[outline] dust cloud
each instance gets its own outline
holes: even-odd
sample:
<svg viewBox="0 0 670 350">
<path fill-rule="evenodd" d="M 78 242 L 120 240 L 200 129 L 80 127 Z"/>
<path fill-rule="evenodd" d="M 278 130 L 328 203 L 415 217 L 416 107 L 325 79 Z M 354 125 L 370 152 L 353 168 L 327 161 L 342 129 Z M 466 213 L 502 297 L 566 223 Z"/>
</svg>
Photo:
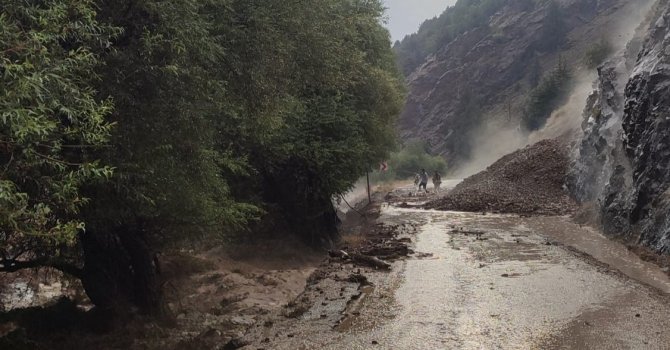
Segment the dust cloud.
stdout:
<svg viewBox="0 0 670 350">
<path fill-rule="evenodd" d="M 527 138 L 519 127 L 502 126 L 497 123 L 488 123 L 483 125 L 475 132 L 475 136 L 471 139 L 471 143 L 474 147 L 471 152 L 470 161 L 459 167 L 451 173 L 450 178 L 461 179 L 466 178 L 483 170 L 505 155 L 513 152 L 527 145 Z"/>
<path fill-rule="evenodd" d="M 543 129 L 531 133 L 527 136 L 528 144 L 533 144 L 539 141 L 546 139 L 569 137 L 581 130 L 582 114 L 588 97 L 594 90 L 593 83 L 597 77 L 596 72 L 592 71 L 581 70 L 576 75 L 577 79 L 574 84 L 572 91 L 565 104 L 554 111 L 548 119 Z"/>
</svg>

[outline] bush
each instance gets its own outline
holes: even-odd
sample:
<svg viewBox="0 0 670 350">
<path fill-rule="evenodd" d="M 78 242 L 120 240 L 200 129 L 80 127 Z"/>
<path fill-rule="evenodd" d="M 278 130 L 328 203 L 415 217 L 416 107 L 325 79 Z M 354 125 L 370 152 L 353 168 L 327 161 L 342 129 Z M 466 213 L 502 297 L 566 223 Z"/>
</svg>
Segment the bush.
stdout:
<svg viewBox="0 0 670 350">
<path fill-rule="evenodd" d="M 288 232 L 299 234 L 311 244 L 329 244 L 338 229 L 332 198 L 349 190 L 370 165 L 388 157 L 395 144 L 395 120 L 404 103 L 402 82 L 389 43 L 389 32 L 380 24 L 384 14 L 383 0 L 338 0 L 280 1 L 252 0 L 38 1 L 0 0 L 0 161 L 3 167 L 0 179 L 0 273 L 48 265 L 80 278 L 92 303 L 104 309 L 134 306 L 143 313 L 167 316 L 153 251 L 168 244 L 177 245 L 193 238 L 214 237 L 252 229 L 258 219 L 289 224 Z M 261 216 L 265 210 L 279 208 L 283 217 Z"/>
<path fill-rule="evenodd" d="M 567 95 L 568 88 L 571 76 L 567 66 L 561 61 L 555 69 L 546 77 L 541 82 L 531 93 L 522 120 L 523 126 L 528 130 L 532 131 L 541 129 L 543 127 L 553 111 L 561 104 Z"/>
<path fill-rule="evenodd" d="M 601 39 L 600 42 L 595 45 L 588 50 L 587 51 L 584 56 L 584 62 L 587 67 L 591 69 L 594 69 L 601 65 L 610 55 L 613 51 L 613 47 L 610 42 L 604 39 Z"/>
<path fill-rule="evenodd" d="M 401 151 L 392 154 L 388 164 L 388 171 L 376 174 L 373 179 L 379 181 L 388 181 L 408 179 L 411 178 L 423 168 L 430 174 L 437 170 L 440 174 L 444 174 L 447 168 L 447 164 L 444 158 L 440 156 L 434 156 L 428 153 L 426 143 L 422 141 L 415 141 L 407 144 Z"/>
</svg>

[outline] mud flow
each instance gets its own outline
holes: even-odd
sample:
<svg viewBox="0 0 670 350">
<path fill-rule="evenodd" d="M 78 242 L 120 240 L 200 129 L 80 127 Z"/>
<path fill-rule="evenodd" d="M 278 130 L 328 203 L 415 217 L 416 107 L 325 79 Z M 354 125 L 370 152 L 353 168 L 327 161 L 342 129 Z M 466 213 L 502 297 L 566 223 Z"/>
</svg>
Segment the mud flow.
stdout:
<svg viewBox="0 0 670 350">
<path fill-rule="evenodd" d="M 246 348 L 285 349 L 562 349 L 666 349 L 670 347 L 670 336 L 666 331 L 670 325 L 668 296 L 670 280 L 658 267 L 644 262 L 621 245 L 608 240 L 594 231 L 574 224 L 566 217 L 527 217 L 403 209 L 387 205 L 383 209 L 379 221 L 389 225 L 413 224 L 418 228 L 414 239 L 415 255 L 395 263 L 390 273 L 366 272 L 372 285 L 363 287 L 343 287 L 325 278 L 321 285 L 327 296 L 333 288 L 338 292 L 351 288 L 354 297 L 348 298 L 346 292 L 340 301 L 317 301 L 302 317 L 277 322 L 263 332 L 262 341 Z"/>
</svg>

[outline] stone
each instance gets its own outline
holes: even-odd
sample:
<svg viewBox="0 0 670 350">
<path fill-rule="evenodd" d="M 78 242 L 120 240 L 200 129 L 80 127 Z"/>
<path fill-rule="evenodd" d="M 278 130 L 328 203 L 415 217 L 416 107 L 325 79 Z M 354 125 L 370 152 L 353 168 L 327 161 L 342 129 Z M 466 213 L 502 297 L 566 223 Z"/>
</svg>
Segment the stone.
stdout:
<svg viewBox="0 0 670 350">
<path fill-rule="evenodd" d="M 670 187 L 670 122 L 667 118 L 670 113 L 670 92 L 667 87 L 670 82 L 670 52 L 666 38 L 670 37 L 670 28 L 667 24 L 667 19 L 670 14 L 670 5 L 664 4 L 657 12 L 651 14 L 652 28 L 639 30 L 622 55 L 615 57 L 600 67 L 595 91 L 588 99 L 582 126 L 583 135 L 579 142 L 568 184 L 570 191 L 581 203 L 594 203 L 591 215 L 597 218 L 606 234 L 636 241 L 657 251 L 670 252 L 670 202 L 667 198 L 667 192 Z"/>
</svg>

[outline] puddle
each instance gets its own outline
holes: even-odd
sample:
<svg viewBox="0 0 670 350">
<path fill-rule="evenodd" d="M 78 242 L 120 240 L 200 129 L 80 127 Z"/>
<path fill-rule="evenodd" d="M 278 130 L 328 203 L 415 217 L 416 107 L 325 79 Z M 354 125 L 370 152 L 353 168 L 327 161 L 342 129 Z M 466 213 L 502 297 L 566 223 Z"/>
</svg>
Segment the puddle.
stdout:
<svg viewBox="0 0 670 350">
<path fill-rule="evenodd" d="M 375 288 L 372 286 L 363 286 L 360 293 L 356 298 L 351 301 L 346 310 L 346 315 L 340 320 L 339 324 L 336 328 L 337 331 L 344 332 L 348 331 L 353 329 L 355 324 L 356 319 L 360 316 L 363 307 L 367 298 L 374 292 Z"/>
<path fill-rule="evenodd" d="M 590 227 L 584 227 L 574 223 L 567 218 L 558 217 L 527 218 L 528 227 L 546 237 L 572 247 L 591 256 L 597 260 L 606 264 L 618 270 L 629 277 L 658 289 L 670 295 L 670 277 L 655 264 L 644 261 L 637 255 L 629 250 L 623 245 L 606 237 Z"/>
</svg>

